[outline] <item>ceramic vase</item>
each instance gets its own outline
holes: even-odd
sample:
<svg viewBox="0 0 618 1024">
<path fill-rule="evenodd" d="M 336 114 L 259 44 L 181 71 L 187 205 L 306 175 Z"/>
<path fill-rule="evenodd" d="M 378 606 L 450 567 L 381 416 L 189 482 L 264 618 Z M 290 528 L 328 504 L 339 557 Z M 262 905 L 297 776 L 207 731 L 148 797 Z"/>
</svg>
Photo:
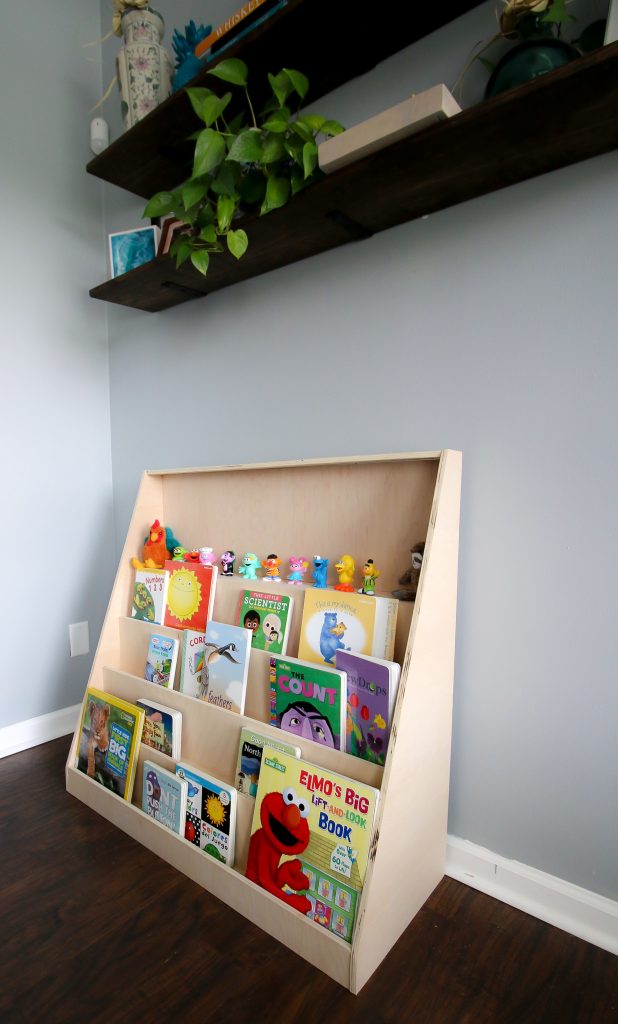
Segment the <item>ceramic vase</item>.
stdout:
<svg viewBox="0 0 618 1024">
<path fill-rule="evenodd" d="M 124 130 L 128 129 L 142 119 L 171 94 L 173 71 L 171 58 L 161 43 L 164 32 L 163 18 L 155 11 L 148 9 L 141 10 L 133 9 L 124 13 L 122 19 L 124 44 L 117 56 L 117 68 Z"/>
</svg>

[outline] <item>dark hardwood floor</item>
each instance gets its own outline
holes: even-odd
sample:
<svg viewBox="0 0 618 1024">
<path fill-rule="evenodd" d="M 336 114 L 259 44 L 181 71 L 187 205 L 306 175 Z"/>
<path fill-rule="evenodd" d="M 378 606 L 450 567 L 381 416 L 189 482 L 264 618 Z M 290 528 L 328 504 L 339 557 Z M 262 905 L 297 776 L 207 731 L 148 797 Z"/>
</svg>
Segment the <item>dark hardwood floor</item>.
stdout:
<svg viewBox="0 0 618 1024">
<path fill-rule="evenodd" d="M 0 905 L 0 1022 L 17 1022 L 160 1022 L 263 1022 L 408 1022 L 422 1024 L 606 1024 L 618 1021 L 618 958 L 449 879 L 444 880 L 357 998 L 219 902 L 64 791 L 64 765 L 69 745 L 68 737 L 0 760 L 2 897 Z"/>
</svg>

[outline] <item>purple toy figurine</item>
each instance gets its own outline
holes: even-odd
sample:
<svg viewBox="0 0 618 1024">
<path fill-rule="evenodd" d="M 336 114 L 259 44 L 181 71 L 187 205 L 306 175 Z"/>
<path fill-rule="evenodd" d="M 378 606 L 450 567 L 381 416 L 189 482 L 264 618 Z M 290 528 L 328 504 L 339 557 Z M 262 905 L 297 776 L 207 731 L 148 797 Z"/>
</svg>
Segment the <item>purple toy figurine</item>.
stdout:
<svg viewBox="0 0 618 1024">
<path fill-rule="evenodd" d="M 231 550 L 227 550 L 222 553 L 220 559 L 222 570 L 222 576 L 233 576 L 234 572 L 235 553 Z"/>
<path fill-rule="evenodd" d="M 314 569 L 312 575 L 314 582 L 313 587 L 321 589 L 325 589 L 327 586 L 327 575 L 329 563 L 328 559 L 318 555 L 313 555 L 313 563 Z"/>
<path fill-rule="evenodd" d="M 304 581 L 304 576 L 308 566 L 308 562 L 301 557 L 289 557 L 289 574 L 287 578 L 287 582 L 294 584 L 302 584 Z"/>
</svg>

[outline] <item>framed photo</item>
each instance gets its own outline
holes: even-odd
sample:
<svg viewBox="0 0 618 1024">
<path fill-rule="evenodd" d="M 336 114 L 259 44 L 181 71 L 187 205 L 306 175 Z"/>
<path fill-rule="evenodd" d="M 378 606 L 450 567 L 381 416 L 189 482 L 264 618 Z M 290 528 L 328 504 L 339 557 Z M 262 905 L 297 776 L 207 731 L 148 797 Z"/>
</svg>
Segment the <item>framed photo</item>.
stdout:
<svg viewBox="0 0 618 1024">
<path fill-rule="evenodd" d="M 111 274 L 112 278 L 119 276 L 155 258 L 159 241 L 160 229 L 154 225 L 126 231 L 109 233 L 109 242 Z"/>
<path fill-rule="evenodd" d="M 169 217 L 162 220 L 161 225 L 161 235 L 157 252 L 158 257 L 165 255 L 169 252 L 172 243 L 182 229 L 187 229 L 188 225 L 183 221 L 173 217 Z"/>
</svg>

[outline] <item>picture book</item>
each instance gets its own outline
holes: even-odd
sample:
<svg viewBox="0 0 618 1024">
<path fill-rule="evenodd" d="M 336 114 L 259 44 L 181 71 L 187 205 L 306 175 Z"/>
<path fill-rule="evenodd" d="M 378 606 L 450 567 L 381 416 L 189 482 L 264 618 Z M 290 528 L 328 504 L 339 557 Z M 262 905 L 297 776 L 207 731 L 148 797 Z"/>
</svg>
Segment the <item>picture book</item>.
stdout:
<svg viewBox="0 0 618 1024">
<path fill-rule="evenodd" d="M 143 743 L 175 759 L 181 757 L 181 737 L 182 713 L 148 699 L 137 699 L 136 704 L 144 709 L 145 717 L 142 738 Z"/>
<path fill-rule="evenodd" d="M 270 666 L 270 724 L 296 736 L 336 749 L 345 749 L 346 697 L 346 679 L 345 672 L 298 659 L 271 656 L 269 660 Z"/>
<path fill-rule="evenodd" d="M 198 631 L 187 629 L 182 632 L 182 652 L 179 687 L 180 692 L 201 699 L 204 695 L 203 680 L 204 655 L 206 639 L 205 631 Z"/>
<path fill-rule="evenodd" d="M 288 595 L 247 590 L 243 590 L 240 595 L 236 623 L 252 631 L 252 648 L 266 651 L 272 654 L 285 654 L 294 601 L 292 597 Z"/>
<path fill-rule="evenodd" d="M 300 857 L 300 869 L 307 878 L 308 884 L 306 895 L 311 907 L 307 912 L 308 917 L 345 940 L 351 942 L 354 921 L 359 894 L 354 888 L 331 875 L 314 867 Z"/>
<path fill-rule="evenodd" d="M 185 827 L 188 792 L 188 782 L 172 772 L 167 770 L 148 760 L 144 760 L 143 769 L 143 786 L 142 807 L 143 811 L 174 832 L 183 835 Z"/>
<path fill-rule="evenodd" d="M 133 589 L 131 612 L 132 617 L 154 624 L 160 625 L 163 623 L 169 578 L 169 572 L 162 570 L 152 570 L 135 570 L 134 591 Z"/>
<path fill-rule="evenodd" d="M 299 758 L 301 753 L 300 747 L 268 738 L 248 728 L 242 728 L 241 732 L 236 771 L 236 787 L 239 792 L 252 797 L 256 796 L 263 749 L 265 744 Z"/>
<path fill-rule="evenodd" d="M 351 651 L 389 660 L 393 659 L 398 600 L 390 597 L 376 596 L 325 589 L 311 588 L 305 591 L 298 657 L 321 664 L 334 665 L 334 655 L 339 650 Z"/>
<path fill-rule="evenodd" d="M 177 638 L 156 634 L 152 634 L 150 638 L 144 674 L 144 678 L 148 681 L 167 688 L 173 688 L 178 651 L 179 642 Z"/>
<path fill-rule="evenodd" d="M 77 769 L 127 801 L 131 801 L 144 718 L 144 710 L 106 692 L 88 687 L 84 699 L 81 721 L 80 739 L 76 765 Z"/>
<path fill-rule="evenodd" d="M 292 907 L 307 915 L 319 914 L 322 923 L 345 938 L 351 938 L 353 920 L 345 928 L 333 911 L 332 904 L 337 901 L 337 888 L 348 891 L 349 903 L 343 890 L 339 895 L 339 903 L 348 913 L 357 902 L 351 895 L 361 893 L 366 874 L 379 790 L 265 745 L 263 754 L 251 830 L 246 876 Z M 327 914 L 317 907 L 317 901 L 329 905 L 331 913 Z M 311 886 L 316 895 L 310 898 Z M 328 890 L 324 878 L 331 882 Z M 325 897 L 320 897 L 320 884 Z"/>
<path fill-rule="evenodd" d="M 201 694 L 202 699 L 207 702 L 237 713 L 242 714 L 244 710 L 248 670 L 252 636 L 251 631 L 240 626 L 210 620 L 206 625 Z"/>
<path fill-rule="evenodd" d="M 337 651 L 335 657 L 336 666 L 347 674 L 347 714 L 345 751 L 382 766 L 385 762 L 387 747 L 400 673 L 400 666 L 394 662 L 345 651 Z"/>
<path fill-rule="evenodd" d="M 205 630 L 207 620 L 211 618 L 217 579 L 218 569 L 217 565 L 205 565 L 195 562 L 182 562 L 168 559 L 165 563 L 165 569 L 170 573 L 165 610 L 164 625 L 180 629 Z"/>
<path fill-rule="evenodd" d="M 236 816 L 237 793 L 235 788 L 219 781 L 212 776 L 185 763 L 179 763 L 176 768 L 176 773 L 188 782 L 188 797 L 186 819 L 184 834 L 186 839 L 214 858 L 232 866 L 234 861 L 234 851 Z"/>
</svg>

